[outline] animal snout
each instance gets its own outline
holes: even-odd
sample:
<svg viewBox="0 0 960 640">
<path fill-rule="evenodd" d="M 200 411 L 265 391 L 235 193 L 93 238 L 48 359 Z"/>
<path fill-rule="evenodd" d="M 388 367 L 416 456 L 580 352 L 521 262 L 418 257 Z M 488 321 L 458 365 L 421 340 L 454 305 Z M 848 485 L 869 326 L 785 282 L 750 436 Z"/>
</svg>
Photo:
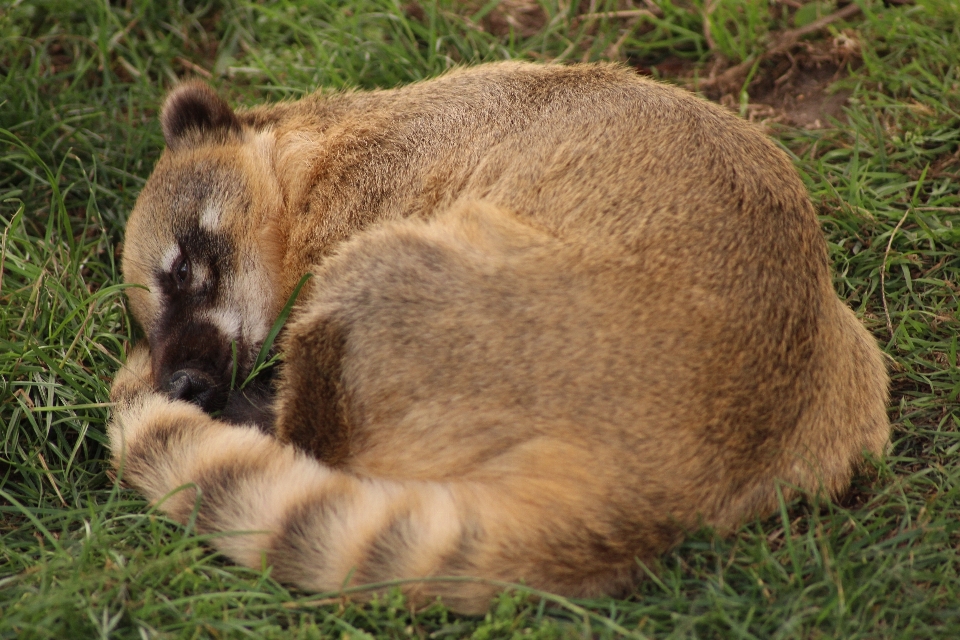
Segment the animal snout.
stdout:
<svg viewBox="0 0 960 640">
<path fill-rule="evenodd" d="M 185 368 L 173 372 L 163 386 L 164 391 L 173 399 L 184 400 L 198 405 L 205 411 L 209 412 L 217 408 L 218 392 L 218 385 L 212 376 L 198 369 Z"/>
</svg>

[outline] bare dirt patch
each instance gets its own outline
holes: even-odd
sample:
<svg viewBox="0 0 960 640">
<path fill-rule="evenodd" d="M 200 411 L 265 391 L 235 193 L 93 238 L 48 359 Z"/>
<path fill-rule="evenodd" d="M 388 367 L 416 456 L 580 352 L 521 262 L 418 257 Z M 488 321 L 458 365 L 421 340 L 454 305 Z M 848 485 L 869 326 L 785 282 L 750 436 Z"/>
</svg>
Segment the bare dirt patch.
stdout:
<svg viewBox="0 0 960 640">
<path fill-rule="evenodd" d="M 482 19 L 481 24 L 485 30 L 499 36 L 509 35 L 512 31 L 523 37 L 529 37 L 540 31 L 547 24 L 547 16 L 540 5 L 534 0 L 505 0 L 500 3 Z"/>
<path fill-rule="evenodd" d="M 717 53 L 705 63 L 673 54 L 653 59 L 633 58 L 625 45 L 627 35 L 648 18 L 662 17 L 662 10 L 649 0 L 622 3 L 619 10 L 599 11 L 597 2 L 581 0 L 569 22 L 570 30 L 582 29 L 581 36 L 589 43 L 600 19 L 621 22 L 622 37 L 604 51 L 605 57 L 629 63 L 640 73 L 677 82 L 740 113 L 744 88 L 748 97 L 744 115 L 749 119 L 767 125 L 779 124 L 808 129 L 831 128 L 833 121 L 846 121 L 844 110 L 851 92 L 832 88 L 860 64 L 860 43 L 855 29 L 836 30 L 837 25 L 858 15 L 862 9 L 852 3 L 799 28 L 773 31 L 766 35 L 766 49 L 735 65 Z M 471 0 L 460 5 L 455 13 L 477 29 L 502 37 L 512 33 L 530 38 L 547 27 L 548 17 L 537 0 L 504 0 L 492 6 L 483 0 Z M 418 1 L 414 0 L 404 5 L 407 15 L 426 22 L 426 13 Z M 705 31 L 705 40 L 714 47 L 709 32 Z M 794 2 L 782 1 L 794 8 Z"/>
<path fill-rule="evenodd" d="M 769 33 L 766 52 L 731 67 L 723 58 L 717 57 L 710 67 L 706 78 L 695 80 L 692 88 L 700 89 L 710 98 L 735 109 L 739 109 L 742 90 L 746 90 L 748 101 L 746 112 L 747 118 L 769 124 L 777 123 L 810 129 L 831 127 L 831 120 L 845 121 L 844 107 L 850 95 L 846 90 L 833 91 L 831 87 L 860 64 L 860 44 L 856 30 L 845 29 L 828 38 L 816 38 L 828 25 L 857 15 L 860 11 L 859 6 L 851 4 L 802 28 Z"/>
<path fill-rule="evenodd" d="M 851 33 L 827 40 L 798 43 L 792 48 L 763 59 L 746 88 L 749 97 L 746 116 L 750 119 L 770 124 L 778 123 L 808 129 L 830 128 L 832 119 L 845 122 L 844 108 L 851 93 L 847 90 L 833 90 L 832 86 L 860 64 L 859 47 Z M 745 72 L 742 77 L 728 76 L 725 82 L 707 80 L 701 83 L 701 88 L 707 96 L 735 110 L 739 108 L 741 90 L 747 79 Z"/>
<path fill-rule="evenodd" d="M 769 124 L 782 124 L 800 128 L 817 129 L 831 126 L 831 120 L 845 121 L 844 109 L 851 94 L 849 90 L 832 90 L 833 84 L 849 75 L 849 67 L 830 60 L 813 60 L 801 54 L 762 65 L 747 88 L 749 99 L 746 116 L 751 120 Z M 694 62 L 680 58 L 671 57 L 652 65 L 638 64 L 634 65 L 640 74 L 672 79 L 693 90 L 701 90 L 707 98 L 720 103 L 735 111 L 739 111 L 740 93 L 745 77 L 722 88 L 714 86 L 703 87 L 703 80 L 696 75 L 703 72 Z"/>
<path fill-rule="evenodd" d="M 768 106 L 769 110 L 766 120 L 807 129 L 817 129 L 829 126 L 832 119 L 842 122 L 847 121 L 843 110 L 852 91 L 847 90 L 831 91 L 830 87 L 838 80 L 847 75 L 847 70 L 838 68 L 833 64 L 829 63 L 821 66 L 800 69 L 790 78 L 789 82 L 764 90 L 751 92 L 750 106 L 756 109 L 755 113 L 763 119 L 763 108 Z"/>
<path fill-rule="evenodd" d="M 834 121 L 846 122 L 844 109 L 851 94 L 849 90 L 834 90 L 835 84 L 860 65 L 860 43 L 856 29 L 836 29 L 837 24 L 855 17 L 862 11 L 857 4 L 847 5 L 800 28 L 769 32 L 765 49 L 736 65 L 717 53 L 705 65 L 677 56 L 669 56 L 657 61 L 629 60 L 639 73 L 672 79 L 737 112 L 741 112 L 741 103 L 745 90 L 747 101 L 744 115 L 749 119 L 767 125 L 779 124 L 808 129 L 831 127 Z M 705 24 L 705 39 L 713 48 L 713 42 Z"/>
</svg>

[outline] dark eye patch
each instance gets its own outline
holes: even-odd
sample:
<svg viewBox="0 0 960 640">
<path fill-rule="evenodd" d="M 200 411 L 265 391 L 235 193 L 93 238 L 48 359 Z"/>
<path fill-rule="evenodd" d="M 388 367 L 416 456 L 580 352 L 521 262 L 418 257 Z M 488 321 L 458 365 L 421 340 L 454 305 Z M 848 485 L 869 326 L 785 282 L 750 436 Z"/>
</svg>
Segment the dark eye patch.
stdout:
<svg viewBox="0 0 960 640">
<path fill-rule="evenodd" d="M 181 256 L 174 267 L 173 273 L 175 281 L 179 289 L 183 290 L 188 288 L 190 285 L 192 277 L 192 272 L 189 257 L 185 254 L 181 253 Z"/>
<path fill-rule="evenodd" d="M 234 261 L 231 242 L 225 234 L 213 232 L 197 227 L 178 235 L 179 254 L 167 272 L 158 274 L 158 280 L 161 292 L 170 302 L 176 299 L 190 300 L 189 304 L 205 306 L 216 301 L 218 286 L 222 276 L 231 272 Z M 199 281 L 196 275 L 201 272 L 205 275 Z"/>
</svg>

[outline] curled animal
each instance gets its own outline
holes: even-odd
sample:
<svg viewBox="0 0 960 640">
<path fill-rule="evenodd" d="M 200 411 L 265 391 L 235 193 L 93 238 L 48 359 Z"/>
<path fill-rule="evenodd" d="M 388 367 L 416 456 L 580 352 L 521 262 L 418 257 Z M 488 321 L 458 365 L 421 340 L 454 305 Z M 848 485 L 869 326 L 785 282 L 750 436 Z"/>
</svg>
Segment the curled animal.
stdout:
<svg viewBox="0 0 960 640">
<path fill-rule="evenodd" d="M 825 242 L 804 186 L 785 154 L 748 123 L 695 96 L 613 65 L 550 66 L 502 63 L 452 71 L 438 78 L 389 91 L 316 93 L 300 100 L 235 111 L 208 86 L 190 82 L 172 90 L 160 114 L 167 147 L 140 195 L 127 226 L 123 266 L 131 309 L 146 335 L 116 379 L 110 436 L 114 462 L 124 478 L 173 517 L 186 521 L 198 503 L 197 526 L 202 532 L 237 532 L 212 538 L 234 561 L 258 568 L 265 559 L 279 580 L 318 592 L 400 578 L 414 602 L 439 597 L 460 612 L 485 611 L 497 587 L 485 581 L 415 580 L 455 576 L 517 582 L 571 596 L 623 594 L 639 579 L 640 567 L 703 523 L 727 532 L 745 520 L 775 510 L 778 492 L 843 492 L 866 452 L 879 456 L 888 440 L 887 377 L 879 348 L 832 288 Z M 278 341 L 280 364 L 259 374 L 253 370 L 277 318 L 309 272 Z"/>
</svg>

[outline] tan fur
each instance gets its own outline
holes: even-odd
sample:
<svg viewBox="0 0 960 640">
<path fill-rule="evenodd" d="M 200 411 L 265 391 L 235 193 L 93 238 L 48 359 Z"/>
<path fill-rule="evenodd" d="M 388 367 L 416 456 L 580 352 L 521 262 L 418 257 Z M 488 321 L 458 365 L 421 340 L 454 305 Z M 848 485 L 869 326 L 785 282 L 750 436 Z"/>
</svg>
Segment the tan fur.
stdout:
<svg viewBox="0 0 960 640">
<path fill-rule="evenodd" d="M 161 115 L 168 144 L 129 221 L 123 263 L 126 280 L 149 289 L 129 289 L 131 305 L 151 344 L 135 351 L 114 385 L 117 412 L 109 430 L 115 461 L 127 479 L 176 518 L 187 520 L 201 492 L 198 526 L 208 532 L 245 531 L 215 540 L 235 560 L 257 568 L 264 556 L 278 579 L 319 591 L 397 578 L 464 576 L 515 581 L 577 597 L 624 592 L 638 579 L 638 565 L 669 548 L 688 530 L 705 523 L 725 531 L 776 508 L 778 492 L 843 492 L 865 451 L 880 455 L 888 439 L 887 378 L 877 345 L 831 288 L 824 241 L 802 184 L 784 154 L 747 123 L 689 94 L 610 65 L 563 67 L 504 63 L 451 72 L 438 79 L 391 91 L 327 94 L 235 113 L 204 85 L 189 84 L 174 90 Z M 313 273 L 283 334 L 284 359 L 276 389 L 266 391 L 266 433 L 211 417 L 197 407 L 164 394 L 179 367 L 222 386 L 234 342 L 243 380 L 267 331 L 303 274 Z M 427 581 L 406 587 L 415 602 L 441 595 L 456 610 L 483 611 L 496 587 L 483 583 Z"/>
</svg>

